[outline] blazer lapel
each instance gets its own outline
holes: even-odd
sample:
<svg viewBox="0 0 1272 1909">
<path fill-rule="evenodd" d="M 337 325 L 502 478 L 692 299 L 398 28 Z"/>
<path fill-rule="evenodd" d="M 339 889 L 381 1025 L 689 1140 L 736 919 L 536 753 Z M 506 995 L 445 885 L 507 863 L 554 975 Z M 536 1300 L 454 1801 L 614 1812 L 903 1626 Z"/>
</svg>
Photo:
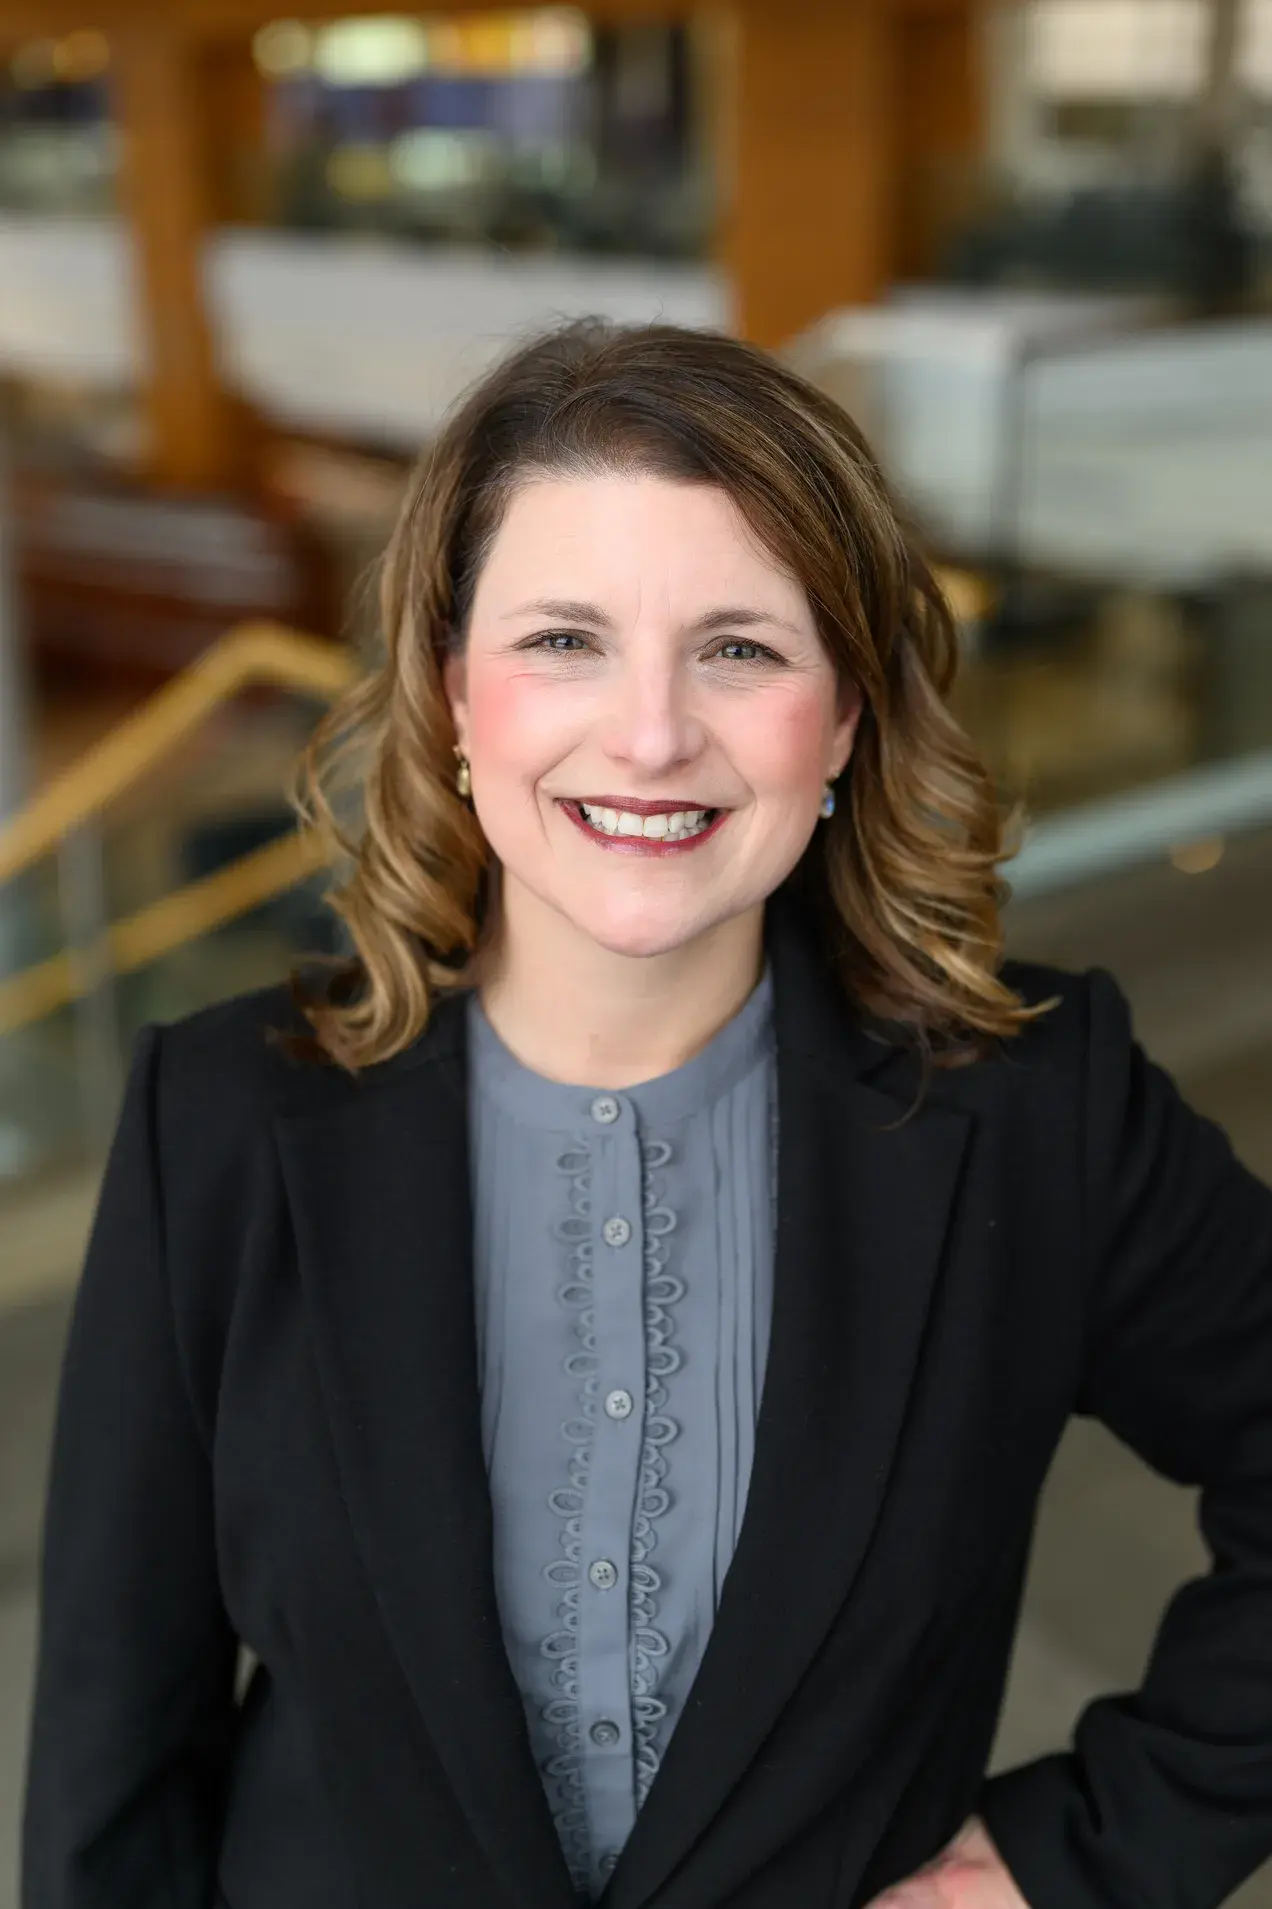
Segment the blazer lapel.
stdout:
<svg viewBox="0 0 1272 1909">
<path fill-rule="evenodd" d="M 277 1131 L 324 1397 L 354 1534 L 399 1660 L 460 1803 L 511 1900 L 542 1909 L 574 1903 L 568 1873 L 526 1732 L 522 1704 L 503 1645 L 493 1577 L 490 1498 L 481 1441 L 474 1327 L 462 1000 L 439 1003 L 422 1041 L 363 1080 L 331 1082 L 337 1091 L 319 1107 L 278 1117 Z"/>
<path fill-rule="evenodd" d="M 849 1592 L 867 1550 L 887 1484 L 931 1299 L 969 1127 L 968 1116 L 928 1101 L 912 1120 L 903 1123 L 907 1105 L 867 1084 L 863 1077 L 897 1050 L 877 1042 L 849 1015 L 836 987 L 788 916 L 777 910 L 771 935 L 778 1040 L 779 1186 L 773 1321 L 751 1479 L 739 1540 L 697 1678 L 631 1836 L 602 1899 L 605 1909 L 638 1909 L 684 1857 L 745 1772 Z"/>
</svg>

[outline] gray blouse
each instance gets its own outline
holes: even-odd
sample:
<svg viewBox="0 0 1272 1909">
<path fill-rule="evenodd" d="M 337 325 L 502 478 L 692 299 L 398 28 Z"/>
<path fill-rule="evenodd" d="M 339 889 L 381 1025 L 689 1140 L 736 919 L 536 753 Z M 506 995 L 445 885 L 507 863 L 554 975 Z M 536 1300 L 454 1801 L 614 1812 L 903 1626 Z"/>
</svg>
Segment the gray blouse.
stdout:
<svg viewBox="0 0 1272 1909">
<path fill-rule="evenodd" d="M 584 1902 L 600 1894 L 649 1789 L 706 1645 L 745 1506 L 771 1316 L 776 1150 L 776 1104 L 771 977 L 767 972 L 739 1012 L 691 1061 L 660 1077 L 614 1093 L 552 1082 L 519 1063 L 495 1033 L 474 992 L 469 1001 L 475 1288 L 484 1449 L 493 1500 L 495 1581 L 505 1644 L 524 1702 L 532 1745 L 574 1882 Z"/>
</svg>

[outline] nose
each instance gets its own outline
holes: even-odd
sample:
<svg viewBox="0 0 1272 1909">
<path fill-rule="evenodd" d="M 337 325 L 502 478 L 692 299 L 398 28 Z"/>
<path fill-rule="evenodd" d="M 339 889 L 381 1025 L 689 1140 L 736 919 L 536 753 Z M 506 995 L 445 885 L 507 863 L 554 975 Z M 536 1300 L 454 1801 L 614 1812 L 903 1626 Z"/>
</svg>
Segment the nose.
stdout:
<svg viewBox="0 0 1272 1909">
<path fill-rule="evenodd" d="M 602 745 L 607 755 L 652 779 L 695 759 L 704 747 L 705 726 L 693 706 L 692 688 L 681 665 L 665 654 L 630 655 L 612 677 L 603 722 Z"/>
</svg>

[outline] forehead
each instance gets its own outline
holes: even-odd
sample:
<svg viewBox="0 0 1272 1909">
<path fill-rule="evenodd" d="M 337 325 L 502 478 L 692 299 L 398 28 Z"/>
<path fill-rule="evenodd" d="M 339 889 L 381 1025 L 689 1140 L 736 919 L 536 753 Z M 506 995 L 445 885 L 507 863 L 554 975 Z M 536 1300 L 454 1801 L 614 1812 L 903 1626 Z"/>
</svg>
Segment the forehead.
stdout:
<svg viewBox="0 0 1272 1909">
<path fill-rule="evenodd" d="M 809 621 L 803 590 L 758 540 L 727 493 L 715 486 L 678 482 L 646 474 L 612 474 L 578 477 L 540 476 L 516 488 L 477 582 L 475 607 L 503 610 L 508 602 L 541 595 L 620 599 L 637 591 L 675 596 L 677 610 L 701 609 L 727 596 L 790 618 L 795 611 Z"/>
</svg>

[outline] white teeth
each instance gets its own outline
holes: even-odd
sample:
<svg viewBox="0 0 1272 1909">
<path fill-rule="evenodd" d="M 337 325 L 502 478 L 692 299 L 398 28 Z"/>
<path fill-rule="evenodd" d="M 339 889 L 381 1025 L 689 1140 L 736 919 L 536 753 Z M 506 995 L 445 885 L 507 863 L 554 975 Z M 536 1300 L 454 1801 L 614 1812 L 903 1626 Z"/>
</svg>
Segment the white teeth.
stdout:
<svg viewBox="0 0 1272 1909">
<path fill-rule="evenodd" d="M 709 811 L 700 809 L 642 816 L 630 811 L 593 807 L 580 801 L 579 808 L 591 826 L 609 834 L 667 840 L 682 840 L 702 831 L 708 824 Z"/>
</svg>

